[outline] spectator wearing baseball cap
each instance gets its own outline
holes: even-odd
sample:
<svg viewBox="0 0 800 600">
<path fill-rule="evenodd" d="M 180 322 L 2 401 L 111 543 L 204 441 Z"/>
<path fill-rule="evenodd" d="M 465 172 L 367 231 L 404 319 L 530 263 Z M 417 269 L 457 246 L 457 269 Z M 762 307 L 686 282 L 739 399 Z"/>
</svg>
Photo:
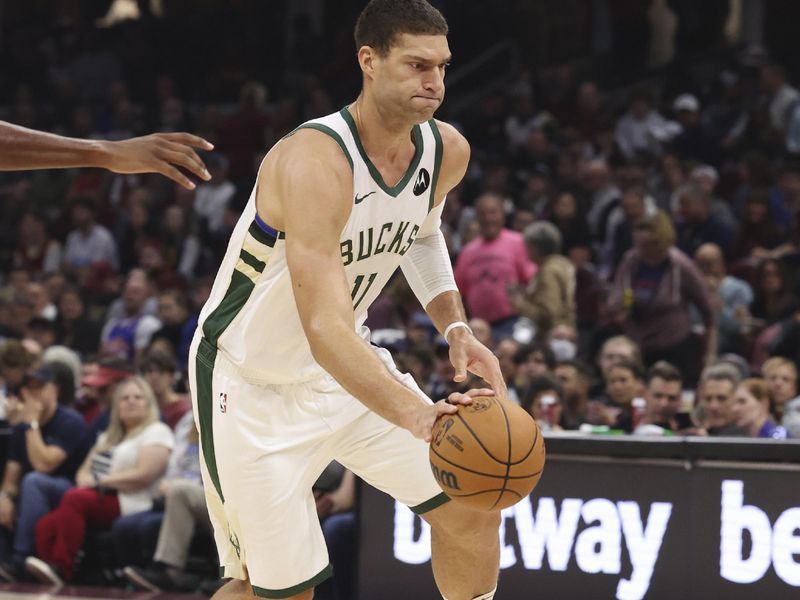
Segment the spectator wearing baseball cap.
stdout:
<svg viewBox="0 0 800 600">
<path fill-rule="evenodd" d="M 673 112 L 676 120 L 682 127 L 682 132 L 672 141 L 672 147 L 685 159 L 718 165 L 721 159 L 719 145 L 715 141 L 712 134 L 701 120 L 701 106 L 699 100 L 693 94 L 685 93 L 676 97 L 672 105 Z"/>
<path fill-rule="evenodd" d="M 26 373 L 17 392 L 22 400 L 22 422 L 14 427 L 9 442 L 8 459 L 0 488 L 0 579 L 14 582 L 24 571 L 24 560 L 35 553 L 35 527 L 39 519 L 57 506 L 62 496 L 73 484 L 74 476 L 86 453 L 86 424 L 77 412 L 59 403 L 60 386 L 67 385 L 52 366 L 46 364 L 33 371 Z"/>
<path fill-rule="evenodd" d="M 81 391 L 78 406 L 79 411 L 90 428 L 91 435 L 95 436 L 104 431 L 108 424 L 110 403 L 112 394 L 117 383 L 130 376 L 132 372 L 127 362 L 116 359 L 110 359 L 97 363 L 91 364 L 86 366 L 84 375 L 81 380 Z"/>
</svg>

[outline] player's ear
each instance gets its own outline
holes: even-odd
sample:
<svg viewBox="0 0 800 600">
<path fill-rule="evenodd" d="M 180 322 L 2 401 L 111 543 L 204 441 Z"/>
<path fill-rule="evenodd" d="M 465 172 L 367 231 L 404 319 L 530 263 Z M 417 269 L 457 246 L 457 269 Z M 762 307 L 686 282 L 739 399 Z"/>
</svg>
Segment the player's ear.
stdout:
<svg viewBox="0 0 800 600">
<path fill-rule="evenodd" d="M 374 72 L 374 64 L 377 54 L 373 48 L 365 45 L 360 48 L 357 55 L 359 64 L 362 71 L 365 75 L 372 75 Z"/>
</svg>

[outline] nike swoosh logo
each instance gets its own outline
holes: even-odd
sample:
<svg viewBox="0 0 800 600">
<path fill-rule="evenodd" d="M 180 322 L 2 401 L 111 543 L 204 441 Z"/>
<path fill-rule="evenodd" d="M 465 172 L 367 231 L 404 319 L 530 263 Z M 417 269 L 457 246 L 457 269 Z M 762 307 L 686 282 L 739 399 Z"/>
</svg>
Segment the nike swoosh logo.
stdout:
<svg viewBox="0 0 800 600">
<path fill-rule="evenodd" d="M 371 192 L 366 194 L 360 197 L 356 194 L 354 201 L 355 205 L 360 203 L 369 196 L 376 193 L 377 192 L 373 191 Z"/>
</svg>

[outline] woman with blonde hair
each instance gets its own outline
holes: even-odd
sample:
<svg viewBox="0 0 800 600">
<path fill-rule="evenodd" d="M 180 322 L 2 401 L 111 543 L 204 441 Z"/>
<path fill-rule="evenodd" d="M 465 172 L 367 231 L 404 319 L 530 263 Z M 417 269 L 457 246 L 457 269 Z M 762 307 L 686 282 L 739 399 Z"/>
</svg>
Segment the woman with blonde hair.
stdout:
<svg viewBox="0 0 800 600">
<path fill-rule="evenodd" d="M 652 215 L 643 217 L 636 223 L 633 234 L 634 246 L 624 257 L 617 270 L 608 305 L 610 315 L 622 328 L 625 334 L 640 345 L 646 367 L 660 360 L 666 360 L 679 368 L 684 378 L 684 384 L 690 386 L 697 382 L 703 358 L 698 352 L 700 345 L 691 333 L 692 319 L 689 306 L 693 305 L 700 311 L 706 331 L 705 360 L 711 357 L 714 347 L 714 315 L 710 299 L 702 276 L 690 258 L 674 246 L 676 235 L 670 217 L 661 210 Z"/>
<path fill-rule="evenodd" d="M 166 468 L 174 443 L 172 431 L 159 418 L 158 406 L 151 388 L 142 377 L 129 377 L 119 384 L 113 394 L 109 426 L 101 435 L 76 474 L 76 487 L 66 492 L 57 508 L 39 521 L 36 528 L 36 545 L 38 558 L 29 557 L 26 562 L 27 569 L 38 579 L 47 583 L 60 584 L 72 578 L 75 560 L 82 547 L 87 529 L 107 529 L 118 516 L 151 509 L 160 479 Z"/>
</svg>

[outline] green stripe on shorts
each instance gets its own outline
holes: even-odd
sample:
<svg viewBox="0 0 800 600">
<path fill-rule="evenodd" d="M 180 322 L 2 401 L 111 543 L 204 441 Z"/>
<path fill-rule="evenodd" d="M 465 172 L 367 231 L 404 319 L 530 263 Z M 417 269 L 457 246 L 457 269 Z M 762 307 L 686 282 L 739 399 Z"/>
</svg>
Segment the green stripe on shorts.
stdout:
<svg viewBox="0 0 800 600">
<path fill-rule="evenodd" d="M 416 514 L 420 515 L 428 512 L 450 501 L 450 498 L 443 492 L 436 496 L 418 505 L 409 508 Z"/>
<path fill-rule="evenodd" d="M 329 565 L 319 573 L 310 579 L 306 581 L 291 587 L 283 589 L 271 589 L 263 588 L 253 585 L 252 588 L 255 595 L 260 597 L 274 599 L 281 599 L 291 597 L 318 585 L 332 576 L 332 567 Z"/>
<path fill-rule="evenodd" d="M 224 498 L 221 488 L 217 466 L 213 433 L 213 414 L 214 404 L 212 382 L 213 371 L 217 353 L 217 349 L 206 340 L 201 338 L 196 357 L 196 376 L 198 415 L 200 426 L 200 440 L 208 472 L 221 501 L 224 502 Z"/>
</svg>

